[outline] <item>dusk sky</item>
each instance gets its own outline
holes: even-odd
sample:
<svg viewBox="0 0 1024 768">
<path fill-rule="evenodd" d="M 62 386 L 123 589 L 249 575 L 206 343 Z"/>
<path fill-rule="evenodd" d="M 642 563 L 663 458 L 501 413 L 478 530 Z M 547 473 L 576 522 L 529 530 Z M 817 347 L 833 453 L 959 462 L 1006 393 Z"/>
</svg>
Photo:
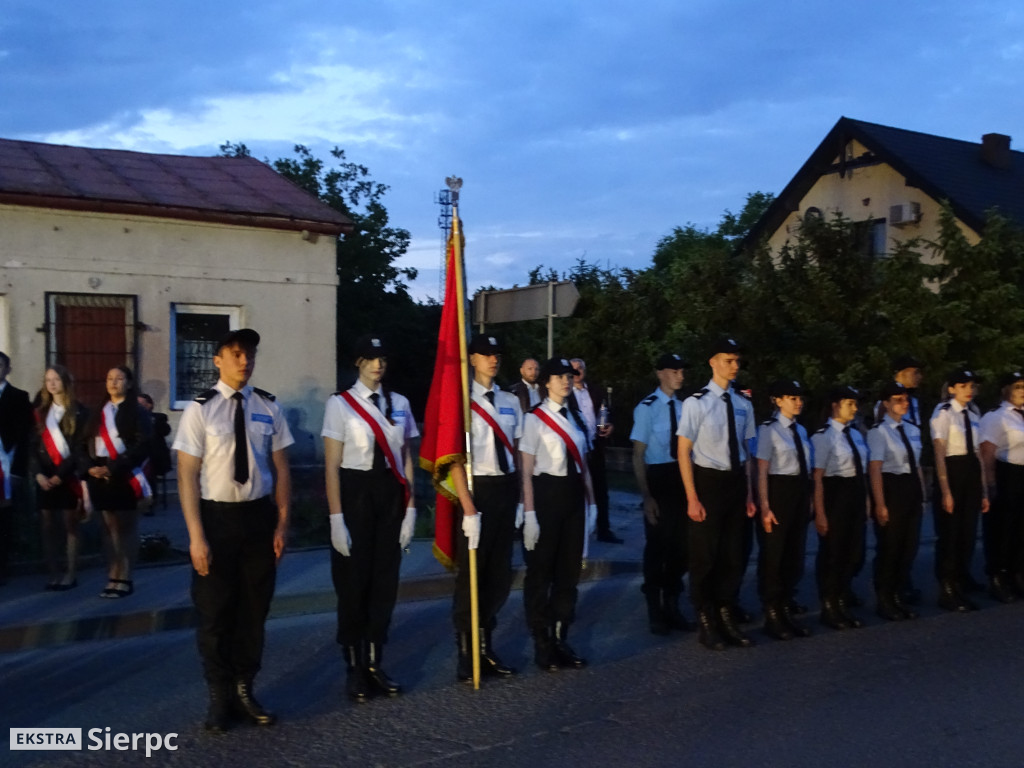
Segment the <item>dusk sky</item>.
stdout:
<svg viewBox="0 0 1024 768">
<path fill-rule="evenodd" d="M 988 131 L 1012 135 L 1017 150 L 1024 140 L 1024 5 L 1006 0 L 830 3 L 717 0 L 477 3 L 415 0 L 359 2 L 292 0 L 286 3 L 111 0 L 95 3 L 3 0 L 0 16 L 0 137 L 151 152 L 214 155 L 223 141 L 244 142 L 261 160 L 289 154 L 294 143 L 305 143 L 323 158 L 335 144 L 391 188 L 385 200 L 394 224 L 412 232 L 412 247 L 402 263 L 420 269 L 413 295 L 439 297 L 440 234 L 434 197 L 451 173 L 465 178 L 462 201 L 469 286 L 523 284 L 529 269 L 539 264 L 564 270 L 581 257 L 604 266 L 646 267 L 660 238 L 686 223 L 713 228 L 726 208 L 738 212 L 751 191 L 779 192 L 841 115 L 976 142 Z"/>
</svg>

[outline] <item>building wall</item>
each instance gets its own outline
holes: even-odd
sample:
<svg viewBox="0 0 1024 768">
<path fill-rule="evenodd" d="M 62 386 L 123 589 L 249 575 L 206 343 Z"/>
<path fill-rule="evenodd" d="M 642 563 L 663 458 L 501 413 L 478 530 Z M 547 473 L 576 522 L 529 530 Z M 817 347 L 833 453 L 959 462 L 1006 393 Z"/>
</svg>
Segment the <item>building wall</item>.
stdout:
<svg viewBox="0 0 1024 768">
<path fill-rule="evenodd" d="M 827 220 L 837 210 L 852 221 L 887 219 L 885 237 L 887 248 L 891 248 L 893 241 L 901 242 L 918 237 L 927 240 L 937 240 L 939 229 L 940 202 L 933 199 L 917 188 L 906 186 L 904 177 L 887 164 L 881 164 L 849 169 L 842 179 L 837 171 L 821 176 L 800 202 L 798 211 L 791 213 L 784 223 L 769 239 L 769 247 L 775 253 L 789 240 L 794 240 L 802 219 L 808 208 L 817 207 Z M 888 222 L 890 206 L 912 202 L 920 203 L 921 215 L 919 223 L 896 226 Z M 858 158 L 868 150 L 858 142 L 852 140 L 848 146 L 847 157 Z M 961 230 L 972 245 L 981 239 L 973 230 L 958 222 Z M 832 162 L 838 163 L 838 155 Z"/>
<path fill-rule="evenodd" d="M 335 318 L 336 290 L 335 237 L 321 236 L 314 242 L 305 241 L 300 233 L 252 227 L 0 205 L 0 343 L 13 359 L 12 382 L 33 392 L 38 388 L 45 365 L 45 292 L 137 295 L 139 320 L 145 327 L 138 335 L 140 389 L 153 395 L 158 410 L 169 412 L 174 427 L 179 414 L 170 409 L 168 380 L 171 362 L 170 331 L 172 302 L 241 307 L 241 326 L 253 327 L 263 336 L 252 384 L 275 393 L 287 413 L 297 440 L 295 454 L 313 458 L 319 451 L 323 403 L 335 387 Z"/>
</svg>

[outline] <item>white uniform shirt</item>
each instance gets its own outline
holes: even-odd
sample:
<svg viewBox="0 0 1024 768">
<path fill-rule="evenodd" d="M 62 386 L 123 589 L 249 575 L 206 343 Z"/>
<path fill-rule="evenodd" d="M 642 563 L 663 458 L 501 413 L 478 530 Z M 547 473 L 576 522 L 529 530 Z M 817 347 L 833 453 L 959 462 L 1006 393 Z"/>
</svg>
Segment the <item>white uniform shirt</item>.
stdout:
<svg viewBox="0 0 1024 768">
<path fill-rule="evenodd" d="M 321 436 L 331 438 L 344 444 L 341 468 L 368 471 L 373 468 L 375 437 L 372 428 L 340 395 L 334 394 L 327 400 Z M 417 437 L 419 433 L 407 399 L 398 393 L 390 392 L 393 425 L 386 421 L 387 398 L 381 386 L 377 388 L 379 410 L 370 397 L 373 392 L 358 379 L 349 391 L 369 415 L 377 421 L 398 461 L 403 461 L 403 447 L 409 439 Z M 395 468 L 400 474 L 404 474 L 404 465 Z"/>
<path fill-rule="evenodd" d="M 980 417 L 970 409 L 964 406 L 954 399 L 948 402 L 939 404 L 936 408 L 930 420 L 931 439 L 942 439 L 945 443 L 945 452 L 948 457 L 967 455 L 966 435 L 963 415 L 966 410 L 970 422 L 974 452 L 977 456 L 980 446 Z"/>
<path fill-rule="evenodd" d="M 985 414 L 980 421 L 980 441 L 992 443 L 996 448 L 995 456 L 998 461 L 1018 465 L 1024 465 L 1024 409 L 1017 411 L 1009 402 L 1003 401 L 999 407 Z"/>
<path fill-rule="evenodd" d="M 769 462 L 769 474 L 795 476 L 799 475 L 800 469 L 795 440 L 790 425 L 795 424 L 794 420 L 779 414 L 774 418 L 765 422 L 758 428 L 756 457 Z M 809 476 L 814 466 L 812 446 L 802 425 L 796 424 L 804 450 L 807 471 Z"/>
<path fill-rule="evenodd" d="M 485 396 L 487 390 L 475 380 L 471 384 L 472 399 L 495 420 L 506 436 L 509 443 L 515 446 L 515 441 L 522 437 L 523 416 L 518 398 L 510 393 L 504 392 L 494 383 L 491 391 L 495 394 L 493 407 Z M 476 412 L 471 412 L 472 472 L 474 476 L 503 476 L 497 457 L 494 432 L 490 425 Z M 514 471 L 515 457 L 503 447 L 505 452 L 510 473 Z"/>
<path fill-rule="evenodd" d="M 241 502 L 255 500 L 268 495 L 274 490 L 270 464 L 272 453 L 290 446 L 294 441 L 279 404 L 257 393 L 248 385 L 242 388 L 249 460 L 249 479 L 243 485 L 234 481 L 234 458 L 235 448 L 234 419 L 236 403 L 231 399 L 236 390 L 219 380 L 208 399 L 189 403 L 182 415 L 172 448 L 201 459 L 200 487 L 202 499 L 220 502 Z"/>
<path fill-rule="evenodd" d="M 538 417 L 535 413 L 531 412 L 525 416 L 522 436 L 519 446 L 520 452 L 535 456 L 533 475 L 545 474 L 562 477 L 568 475 L 568 461 L 574 461 L 563 439 Z M 568 413 L 568 405 L 557 406 L 550 399 L 546 399 L 539 408 L 544 409 L 551 418 L 575 444 L 580 457 L 585 461 L 587 444 L 586 437 Z M 563 407 L 567 410 L 564 417 L 559 411 Z"/>
<path fill-rule="evenodd" d="M 920 431 L 918 427 L 903 420 L 898 423 L 887 414 L 882 422 L 871 429 L 868 435 L 868 444 L 871 461 L 882 461 L 882 473 L 897 474 L 910 474 L 910 467 L 906 447 L 896 428 L 901 425 L 914 453 L 915 465 L 920 469 L 920 458 L 921 446 Z"/>
<path fill-rule="evenodd" d="M 861 460 L 861 468 L 866 476 L 868 470 L 869 456 L 868 448 L 862 434 L 855 428 L 833 419 L 829 419 L 828 425 L 815 433 L 810 439 L 814 450 L 814 458 L 813 465 L 815 469 L 824 469 L 826 477 L 856 477 L 856 460 L 848 440 L 844 434 L 846 427 L 850 427 L 850 434 Z"/>
</svg>

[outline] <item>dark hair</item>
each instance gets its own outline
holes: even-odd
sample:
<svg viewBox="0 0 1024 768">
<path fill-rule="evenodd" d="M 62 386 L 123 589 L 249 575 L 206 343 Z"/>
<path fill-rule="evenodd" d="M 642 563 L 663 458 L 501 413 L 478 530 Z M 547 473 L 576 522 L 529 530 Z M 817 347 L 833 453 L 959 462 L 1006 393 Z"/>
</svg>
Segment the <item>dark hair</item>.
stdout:
<svg viewBox="0 0 1024 768">
<path fill-rule="evenodd" d="M 139 393 L 138 398 L 143 400 L 147 402 L 151 406 L 155 405 L 153 398 L 149 394 L 145 393 Z"/>
<path fill-rule="evenodd" d="M 120 371 L 124 374 L 126 382 L 125 393 L 125 398 L 136 401 L 138 395 L 135 386 L 135 379 L 131 370 L 126 365 L 119 365 L 111 368 L 110 370 L 116 370 Z M 104 402 L 110 401 L 110 397 L 108 392 Z"/>
<path fill-rule="evenodd" d="M 9 367 L 11 363 L 10 357 L 4 352 L 0 352 L 0 363 L 2 363 L 6 366 Z"/>
</svg>

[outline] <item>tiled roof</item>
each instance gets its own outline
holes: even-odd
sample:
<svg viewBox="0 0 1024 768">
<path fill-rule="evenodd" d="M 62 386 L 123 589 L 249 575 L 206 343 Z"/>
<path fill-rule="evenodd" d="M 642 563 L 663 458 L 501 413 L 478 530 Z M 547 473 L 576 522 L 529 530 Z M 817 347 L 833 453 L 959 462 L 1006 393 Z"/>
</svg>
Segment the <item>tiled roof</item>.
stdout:
<svg viewBox="0 0 1024 768">
<path fill-rule="evenodd" d="M 351 229 L 351 221 L 255 158 L 180 156 L 66 146 L 0 139 L 0 203 L 124 213 L 193 220 L 204 220 L 336 234 Z"/>
<path fill-rule="evenodd" d="M 879 161 L 887 163 L 906 178 L 908 185 L 919 188 L 936 200 L 948 200 L 958 218 L 977 232 L 983 231 L 986 213 L 993 208 L 1020 226 L 1024 226 L 1024 152 L 1009 150 L 1008 167 L 996 167 L 982 159 L 982 143 L 952 139 L 842 117 L 750 232 L 748 243 L 775 232 L 821 175 L 834 169 L 836 156 L 841 156 L 847 143 L 853 138 L 864 145 Z"/>
</svg>

